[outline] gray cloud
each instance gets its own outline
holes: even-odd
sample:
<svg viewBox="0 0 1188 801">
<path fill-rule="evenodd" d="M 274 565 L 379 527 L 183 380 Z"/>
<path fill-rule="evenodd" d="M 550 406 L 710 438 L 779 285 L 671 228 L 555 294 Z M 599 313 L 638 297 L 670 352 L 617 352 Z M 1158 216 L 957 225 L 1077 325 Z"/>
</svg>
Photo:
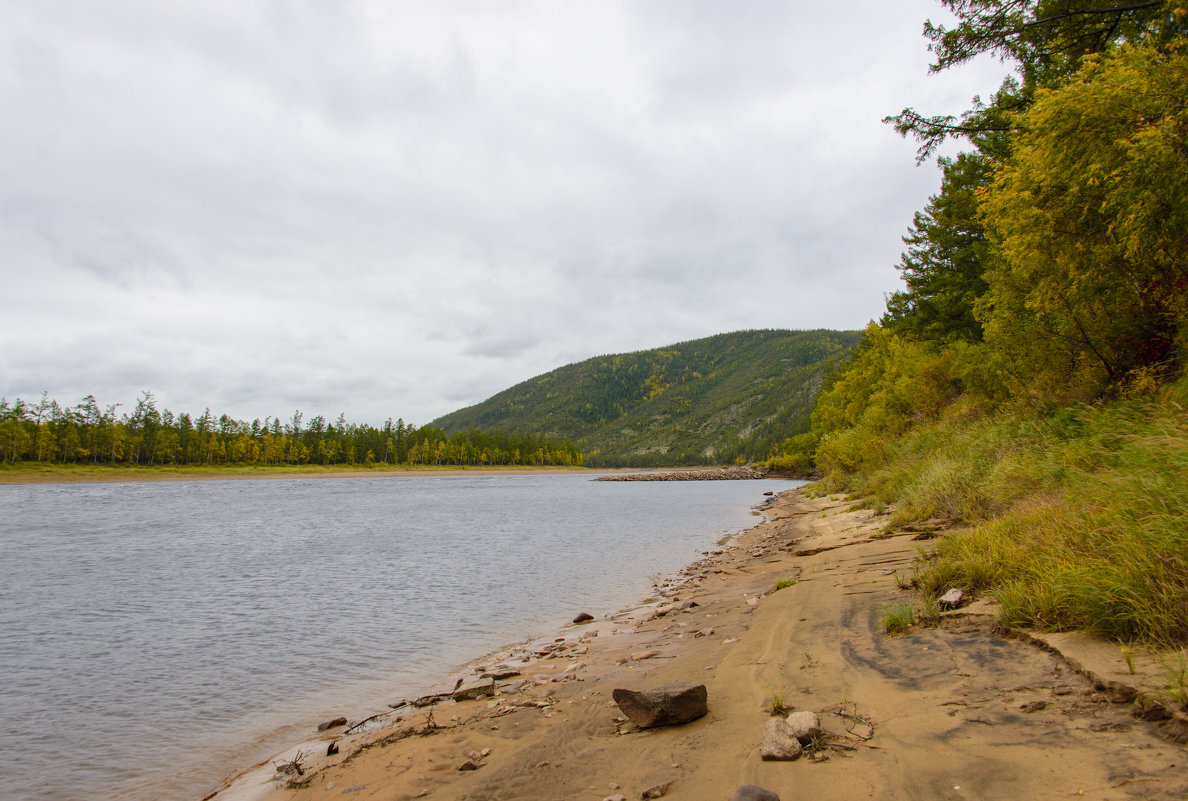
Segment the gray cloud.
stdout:
<svg viewBox="0 0 1188 801">
<path fill-rule="evenodd" d="M 66 404 L 93 392 L 102 403 L 131 403 L 146 388 L 174 411 L 211 409 L 245 419 L 303 411 L 377 423 L 390 415 L 421 423 L 568 361 L 748 327 L 859 327 L 881 312 L 883 294 L 895 288 L 900 235 L 938 181 L 935 169 L 914 167 L 912 147 L 879 121 L 908 103 L 936 112 L 959 110 L 973 93 L 993 90 L 1003 73 L 996 63 L 929 78 L 921 22 L 941 9 L 928 0 L 851 6 L 843 27 L 834 8 L 766 0 L 622 2 L 230 2 L 179 4 L 131 0 L 19 0 L 6 5 L 0 30 L 0 315 L 0 395 L 33 398 L 45 389 Z"/>
</svg>

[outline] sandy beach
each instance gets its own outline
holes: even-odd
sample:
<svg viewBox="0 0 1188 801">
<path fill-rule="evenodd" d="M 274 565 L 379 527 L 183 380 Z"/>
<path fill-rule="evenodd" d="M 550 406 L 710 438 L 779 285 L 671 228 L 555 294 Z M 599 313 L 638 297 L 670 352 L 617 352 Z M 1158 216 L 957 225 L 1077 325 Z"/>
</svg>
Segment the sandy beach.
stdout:
<svg viewBox="0 0 1188 801">
<path fill-rule="evenodd" d="M 442 680 L 438 693 L 494 673 L 495 695 L 415 707 L 410 703 L 352 730 L 336 725 L 275 761 L 301 767 L 282 776 L 268 763 L 246 771 L 215 797 L 222 800 L 317 801 L 324 799 L 512 799 L 532 801 L 657 797 L 728 801 L 742 784 L 755 784 L 788 799 L 1028 799 L 1032 798 L 1177 799 L 1188 797 L 1188 720 L 1166 693 L 1164 673 L 1150 655 L 1135 653 L 1132 672 L 1117 646 L 1082 636 L 996 633 L 994 604 L 983 598 L 944 614 L 939 624 L 891 638 L 881 631 L 879 609 L 913 595 L 902 586 L 932 531 L 887 531 L 887 517 L 853 508 L 842 496 L 807 498 L 798 489 L 773 498 L 765 522 L 655 587 L 655 596 L 620 612 L 590 609 L 593 621 L 565 626 L 554 640 L 511 647 Z M 639 730 L 611 699 L 614 689 L 644 690 L 670 682 L 705 684 L 709 713 L 687 724 Z M 796 761 L 765 761 L 759 752 L 773 699 L 789 709 L 817 712 L 827 733 Z"/>
</svg>

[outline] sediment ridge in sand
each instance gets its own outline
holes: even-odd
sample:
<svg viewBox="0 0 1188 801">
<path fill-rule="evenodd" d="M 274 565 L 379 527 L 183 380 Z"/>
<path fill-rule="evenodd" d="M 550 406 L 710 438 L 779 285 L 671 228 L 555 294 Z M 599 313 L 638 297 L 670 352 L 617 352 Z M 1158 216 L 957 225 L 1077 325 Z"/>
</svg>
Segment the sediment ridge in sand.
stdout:
<svg viewBox="0 0 1188 801">
<path fill-rule="evenodd" d="M 893 638 L 881 633 L 879 609 L 912 596 L 902 588 L 918 555 L 920 531 L 887 531 L 887 517 L 854 508 L 841 496 L 809 498 L 793 490 L 775 498 L 766 510 L 769 520 L 656 586 L 655 596 L 634 607 L 609 614 L 592 609 L 593 621 L 567 626 L 554 641 L 517 645 L 442 681 L 442 697 L 476 679 L 496 694 L 391 710 L 359 727 L 335 726 L 274 763 L 300 766 L 280 775 L 270 763 L 244 775 L 218 799 L 266 798 L 270 801 L 338 799 L 588 799 L 660 797 L 725 801 L 743 784 L 759 785 L 788 799 L 1005 799 L 1066 797 L 1170 799 L 1188 797 L 1188 752 L 1174 740 L 1188 740 L 1186 718 L 1161 692 L 1158 664 L 1139 656 L 1132 672 L 1113 645 L 1073 635 L 1031 635 L 1031 640 L 994 633 L 994 605 L 984 598 L 945 614 L 938 625 Z M 685 725 L 638 730 L 611 699 L 614 688 L 641 690 L 676 681 L 705 684 L 709 713 Z M 790 710 L 816 711 L 827 731 L 811 752 L 795 761 L 765 761 L 759 753 L 773 700 Z"/>
</svg>

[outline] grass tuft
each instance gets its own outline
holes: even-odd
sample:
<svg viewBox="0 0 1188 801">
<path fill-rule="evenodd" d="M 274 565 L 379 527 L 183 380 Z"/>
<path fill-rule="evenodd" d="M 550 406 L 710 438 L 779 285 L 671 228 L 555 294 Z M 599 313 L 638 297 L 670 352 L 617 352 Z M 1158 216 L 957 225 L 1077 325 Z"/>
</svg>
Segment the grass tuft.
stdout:
<svg viewBox="0 0 1188 801">
<path fill-rule="evenodd" d="M 793 711 L 793 707 L 787 704 L 784 694 L 779 692 L 773 692 L 771 699 L 766 708 L 769 714 L 774 717 L 780 717 L 788 715 Z"/>
<path fill-rule="evenodd" d="M 884 632 L 888 635 L 896 635 L 908 632 L 916 621 L 913 605 L 909 602 L 904 601 L 895 603 L 882 608 L 880 612 L 880 621 Z"/>
<path fill-rule="evenodd" d="M 1183 650 L 1175 652 L 1174 661 L 1170 655 L 1157 659 L 1164 671 L 1168 690 L 1176 701 L 1183 708 L 1188 710 L 1188 661 Z"/>
</svg>

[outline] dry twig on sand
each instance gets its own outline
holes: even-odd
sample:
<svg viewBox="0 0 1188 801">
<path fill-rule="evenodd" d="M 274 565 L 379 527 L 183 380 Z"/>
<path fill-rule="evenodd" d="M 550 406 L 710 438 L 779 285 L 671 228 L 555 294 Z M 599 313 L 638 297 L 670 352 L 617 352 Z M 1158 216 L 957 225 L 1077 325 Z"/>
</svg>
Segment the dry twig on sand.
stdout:
<svg viewBox="0 0 1188 801">
<path fill-rule="evenodd" d="M 302 765 L 305 755 L 304 751 L 298 751 L 289 762 L 285 762 L 273 763 L 276 770 L 277 774 L 288 776 L 295 776 L 299 777 L 304 775 L 304 770 Z"/>
<path fill-rule="evenodd" d="M 392 711 L 385 711 L 366 718 L 348 727 L 342 734 L 344 736 L 367 723 L 381 717 L 392 714 Z"/>
<path fill-rule="evenodd" d="M 852 712 L 845 709 L 845 705 L 843 704 L 832 709 L 824 711 L 824 714 L 833 714 L 853 723 L 848 723 L 846 727 L 848 735 L 860 741 L 865 742 L 873 739 L 874 731 L 874 726 L 871 721 L 856 714 L 856 710 Z M 854 722 L 868 727 L 868 731 L 866 735 L 858 734 L 854 733 Z"/>
</svg>

